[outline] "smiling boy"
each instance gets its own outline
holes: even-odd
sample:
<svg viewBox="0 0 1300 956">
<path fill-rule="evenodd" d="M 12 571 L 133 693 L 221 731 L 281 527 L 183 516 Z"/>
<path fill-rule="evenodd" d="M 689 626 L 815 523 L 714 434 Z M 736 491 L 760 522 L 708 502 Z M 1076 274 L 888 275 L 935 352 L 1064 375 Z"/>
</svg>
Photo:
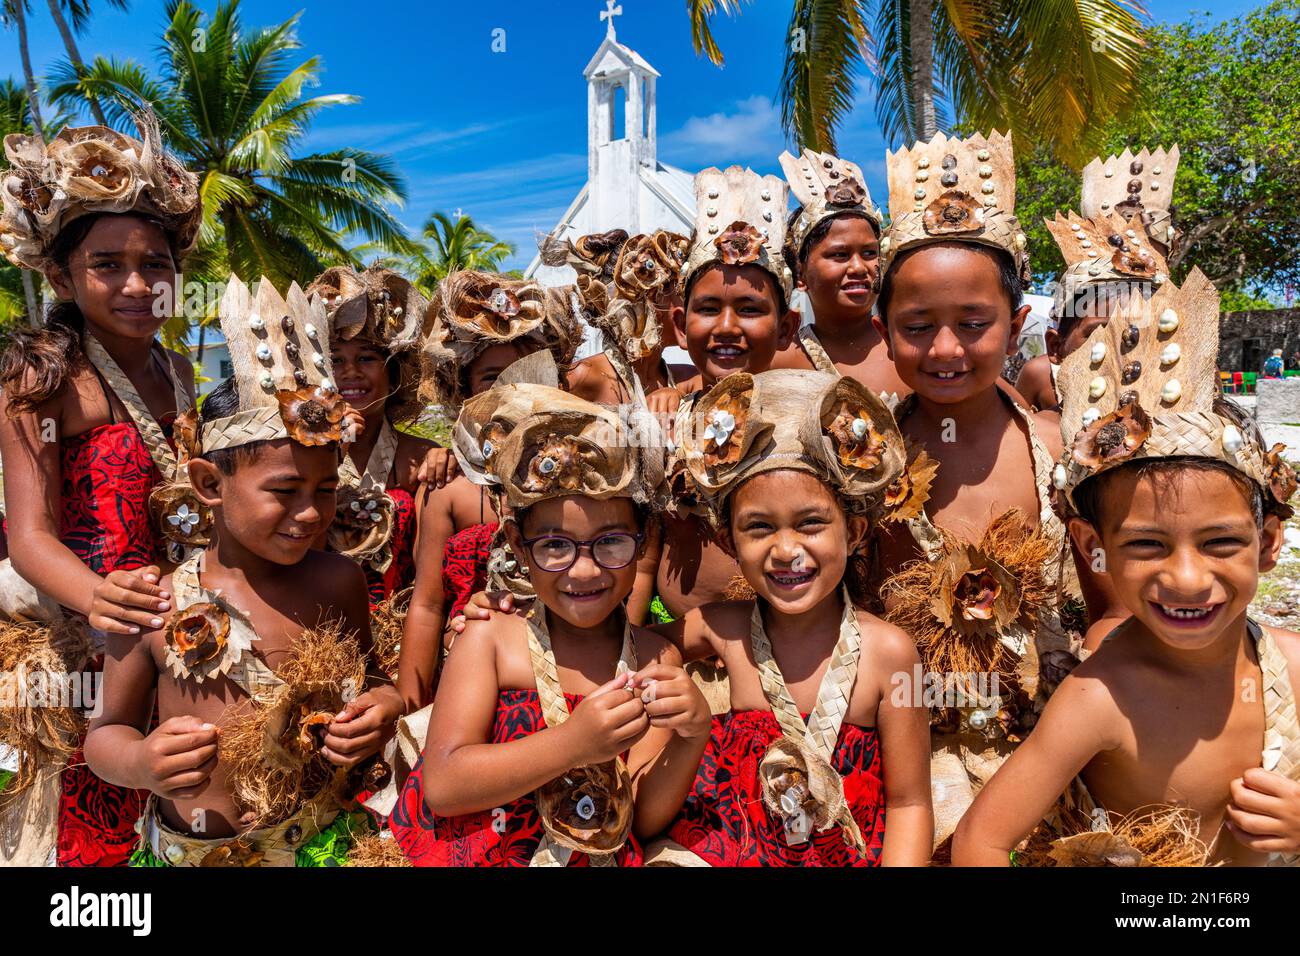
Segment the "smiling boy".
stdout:
<svg viewBox="0 0 1300 956">
<path fill-rule="evenodd" d="M 788 310 L 791 278 L 783 256 L 786 184 L 775 176 L 762 177 L 739 166 L 723 171 L 707 169 L 696 176 L 697 223 L 682 276 L 683 304 L 673 311 L 673 321 L 699 373 L 672 390 L 660 390 L 647 399 L 652 412 L 677 416 L 688 414 L 694 397 L 734 372 L 758 373 L 770 368 L 777 353 L 793 340 L 796 319 Z M 689 609 L 726 597 L 731 584 L 740 578 L 739 566 L 715 542 L 706 520 L 680 506 L 664 515 L 652 615 L 658 621 L 677 619 Z M 648 558 L 656 557 L 653 545 Z"/>
<path fill-rule="evenodd" d="M 1281 445 L 1267 451 L 1253 422 L 1219 396 L 1216 363 L 1218 295 L 1195 268 L 1181 290 L 1169 285 L 1144 306 L 1113 319 L 1063 364 L 1060 378 L 1065 422 L 1085 422 L 1055 473 L 1057 488 L 1071 509 L 1070 532 L 1084 553 L 1104 552 L 1108 577 L 1131 615 L 1059 686 L 1032 735 L 986 786 L 963 821 L 954 842 L 954 863 L 1006 866 L 1013 851 L 1072 783 L 1075 806 L 1095 807 L 1085 830 L 1114 827 L 1105 852 L 1144 857 L 1161 847 L 1135 844 L 1122 826 L 1123 815 L 1154 805 L 1187 811 L 1197 854 L 1208 862 L 1250 865 L 1300 863 L 1300 737 L 1292 688 L 1300 677 L 1300 634 L 1260 625 L 1246 616 L 1261 574 L 1275 565 L 1282 544 L 1280 523 L 1297 486 L 1294 472 L 1281 457 Z M 1048 834 L 1058 855 L 1080 846 L 1066 816 L 1055 813 Z"/>
<path fill-rule="evenodd" d="M 165 580 L 179 607 L 167 624 L 137 637 L 111 635 L 106 650 L 104 711 L 92 723 L 85 750 L 87 763 L 109 781 L 151 792 L 133 866 L 322 864 L 347 852 L 349 816 L 340 812 L 351 791 L 347 770 L 380 750 L 403 706 L 374 664 L 359 663 L 371 645 L 365 579 L 360 567 L 344 556 L 311 549 L 334 516 L 339 442 L 357 415 L 339 396 L 329 376 L 327 327 L 319 298 L 309 301 L 295 285 L 283 300 L 264 278 L 254 296 L 233 276 L 222 301 L 221 318 L 237 374 L 206 398 L 200 419 L 179 424 L 188 457 L 189 499 L 213 509 L 213 536 L 206 550 L 182 564 Z M 310 795 L 269 804 L 249 796 L 246 772 L 241 775 L 221 738 L 248 713 L 283 707 L 287 725 L 281 733 L 255 734 L 253 776 L 292 797 L 303 790 L 309 769 L 321 779 Z M 279 674 L 305 633 L 336 624 L 357 661 L 357 673 L 324 674 L 322 660 L 305 662 L 319 680 L 309 686 Z M 363 669 L 384 686 L 348 697 L 343 680 L 356 681 Z M 315 642 L 327 661 L 335 658 L 334 641 L 322 637 Z"/>
<path fill-rule="evenodd" d="M 1054 597 L 1033 609 L 1032 621 L 1017 613 L 1021 591 L 1039 591 L 1038 577 L 1057 583 L 1066 535 L 1050 503 L 1051 466 L 1060 449 L 1056 416 L 1030 413 L 997 384 L 1030 308 L 1021 297 L 1029 276 L 1025 237 L 1014 215 L 1014 161 L 1009 137 L 995 133 L 962 140 L 941 136 L 888 156 L 892 229 L 882 242 L 885 259 L 876 322 L 900 377 L 914 392 L 895 411 L 901 431 L 913 449 L 921 448 L 938 465 L 927 499 L 881 535 L 881 573 L 886 579 L 919 557 L 936 569 L 936 586 L 947 590 L 935 607 L 962 606 L 960 627 L 942 621 L 941 640 L 923 658 L 932 670 L 952 657 L 943 648 L 988 646 L 979 655 L 985 664 L 1000 658 L 1001 693 L 937 716 L 932 770 L 939 841 L 949 835 L 955 822 L 996 765 L 1033 723 L 1037 674 L 1020 673 L 1031 641 L 1040 662 L 1048 652 L 1068 649 Z M 1048 553 L 1032 582 L 1012 574 L 997 586 L 1007 592 L 1006 608 L 967 606 L 961 556 L 995 530 L 1002 539 L 985 559 L 1005 567 L 1025 548 Z M 891 620 L 912 619 L 912 626 L 943 610 L 931 610 L 934 596 L 917 588 L 885 588 Z M 997 646 L 1009 647 L 1011 655 L 993 653 Z"/>
</svg>

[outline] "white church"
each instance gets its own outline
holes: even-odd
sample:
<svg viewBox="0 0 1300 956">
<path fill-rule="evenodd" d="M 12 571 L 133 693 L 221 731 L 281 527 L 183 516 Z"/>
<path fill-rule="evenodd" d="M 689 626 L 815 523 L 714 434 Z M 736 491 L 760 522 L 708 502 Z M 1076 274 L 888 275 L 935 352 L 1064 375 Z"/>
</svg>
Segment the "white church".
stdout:
<svg viewBox="0 0 1300 956">
<path fill-rule="evenodd" d="M 608 23 L 606 36 L 582 73 L 587 82 L 588 128 L 588 179 L 551 233 L 565 239 L 622 227 L 632 235 L 662 229 L 689 235 L 694 225 L 695 207 L 693 184 L 694 173 L 659 162 L 656 153 L 656 83 L 660 75 L 642 56 L 617 40 L 613 19 L 623 11 L 613 0 L 606 0 L 606 9 L 599 16 Z M 570 266 L 558 268 L 543 265 L 536 255 L 524 273 L 550 286 L 571 283 L 576 277 Z"/>
</svg>

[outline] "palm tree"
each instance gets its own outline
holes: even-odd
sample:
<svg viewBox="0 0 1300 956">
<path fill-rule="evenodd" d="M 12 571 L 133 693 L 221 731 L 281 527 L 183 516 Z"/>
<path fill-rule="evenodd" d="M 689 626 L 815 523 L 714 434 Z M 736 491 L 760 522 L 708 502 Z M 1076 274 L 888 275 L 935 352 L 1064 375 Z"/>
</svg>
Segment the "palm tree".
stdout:
<svg viewBox="0 0 1300 956">
<path fill-rule="evenodd" d="M 3 0 L 3 17 L 7 26 L 9 20 L 13 19 L 17 30 L 26 91 L 29 102 L 30 113 L 35 131 L 44 139 L 44 126 L 41 116 L 39 95 L 32 67 L 26 27 L 26 15 L 29 9 L 25 0 Z"/>
<path fill-rule="evenodd" d="M 853 105 L 857 79 L 865 67 L 876 74 L 878 121 L 890 141 L 930 139 L 938 129 L 960 124 L 981 129 L 1010 129 L 1022 142 L 1047 144 L 1060 156 L 1078 162 L 1092 150 L 1093 139 L 1108 121 L 1128 115 L 1136 103 L 1145 10 L 1140 0 L 812 0 L 793 0 L 779 97 L 785 131 L 802 146 L 834 151 L 836 131 Z M 716 13 L 739 14 L 740 0 L 687 0 L 695 49 L 720 65 L 723 58 L 709 27 Z"/>
<path fill-rule="evenodd" d="M 239 18 L 239 0 L 224 0 L 208 18 L 187 0 L 169 0 L 159 59 L 163 64 L 156 79 L 136 62 L 97 57 L 81 77 L 69 63 L 56 70 L 50 98 L 69 109 L 98 99 L 113 126 L 130 129 L 132 112 L 144 105 L 153 108 L 168 144 L 199 177 L 204 216 L 199 252 L 217 244 L 222 254 L 204 258 L 217 279 L 228 270 L 247 277 L 265 275 L 280 284 L 308 282 L 327 263 L 354 263 L 344 240 L 358 232 L 403 255 L 415 248 L 388 207 L 405 201 L 404 185 L 390 158 L 358 149 L 294 156 L 294 150 L 321 109 L 358 102 L 354 95 L 334 94 L 303 98 L 304 87 L 318 82 L 321 61 L 314 56 L 291 68 L 290 57 L 301 47 L 296 35 L 297 16 L 271 27 L 245 33 Z"/>
<path fill-rule="evenodd" d="M 43 138 L 44 131 L 34 117 L 33 106 L 38 106 L 34 87 L 30 82 L 23 86 L 16 84 L 12 78 L 6 78 L 0 85 L 0 140 L 11 133 L 30 133 L 40 130 Z M 36 280 L 30 271 L 12 266 L 6 261 L 0 261 L 0 284 L 6 291 L 0 293 L 0 312 L 4 316 L 2 324 L 8 324 L 17 312 L 17 304 L 12 300 L 15 287 L 21 288 L 28 323 L 35 327 L 39 324 L 40 314 Z M 23 49 L 23 58 L 30 77 L 30 64 L 27 56 L 25 26 L 20 27 L 20 44 Z"/>
<path fill-rule="evenodd" d="M 91 13 L 89 0 L 47 0 L 49 9 L 75 71 L 78 76 L 85 75 L 85 67 L 74 38 L 74 32 L 81 35 L 89 22 Z M 87 97 L 87 102 L 97 123 L 102 126 L 106 126 L 107 122 L 96 98 L 92 95 Z M 125 12 L 129 6 L 129 0 L 106 0 L 109 6 Z M 72 22 L 71 30 L 61 8 L 66 7 Z"/>
<path fill-rule="evenodd" d="M 409 269 L 417 286 L 427 295 L 432 295 L 438 283 L 452 272 L 464 269 L 495 271 L 516 250 L 512 244 L 499 240 L 489 232 L 478 227 L 469 216 L 459 214 L 454 222 L 445 212 L 434 212 L 427 220 L 422 230 L 423 246 L 408 258 Z"/>
</svg>

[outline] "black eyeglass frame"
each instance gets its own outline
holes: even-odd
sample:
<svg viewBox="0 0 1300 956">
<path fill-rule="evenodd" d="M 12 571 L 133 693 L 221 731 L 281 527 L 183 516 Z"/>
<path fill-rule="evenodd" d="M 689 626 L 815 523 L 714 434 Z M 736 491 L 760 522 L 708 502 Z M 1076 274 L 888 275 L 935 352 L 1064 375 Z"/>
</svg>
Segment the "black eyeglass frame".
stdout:
<svg viewBox="0 0 1300 956">
<path fill-rule="evenodd" d="M 529 567 L 549 573 L 564 573 L 571 569 L 585 549 L 589 552 L 595 564 L 605 570 L 615 571 L 623 569 L 637 560 L 637 553 L 646 537 L 645 532 L 607 532 L 594 539 L 580 541 L 561 534 L 546 534 L 521 540 L 521 544 L 525 547 L 532 562 Z M 636 544 L 631 558 L 625 563 L 615 566 L 605 565 L 594 556 L 594 543 L 610 537 L 621 537 L 632 538 Z M 533 553 L 533 545 L 539 541 L 558 539 L 567 541 L 575 547 L 572 560 L 562 568 L 544 568 Z"/>
</svg>

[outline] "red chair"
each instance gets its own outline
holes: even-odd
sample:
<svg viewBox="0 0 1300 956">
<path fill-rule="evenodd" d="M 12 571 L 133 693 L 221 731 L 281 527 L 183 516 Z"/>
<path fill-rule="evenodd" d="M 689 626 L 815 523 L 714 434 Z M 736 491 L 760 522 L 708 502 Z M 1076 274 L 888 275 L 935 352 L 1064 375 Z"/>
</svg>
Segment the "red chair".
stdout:
<svg viewBox="0 0 1300 956">
<path fill-rule="evenodd" d="M 1239 393 L 1244 391 L 1244 377 L 1243 373 L 1238 371 L 1233 373 L 1232 379 L 1233 381 L 1233 391 Z"/>
</svg>

